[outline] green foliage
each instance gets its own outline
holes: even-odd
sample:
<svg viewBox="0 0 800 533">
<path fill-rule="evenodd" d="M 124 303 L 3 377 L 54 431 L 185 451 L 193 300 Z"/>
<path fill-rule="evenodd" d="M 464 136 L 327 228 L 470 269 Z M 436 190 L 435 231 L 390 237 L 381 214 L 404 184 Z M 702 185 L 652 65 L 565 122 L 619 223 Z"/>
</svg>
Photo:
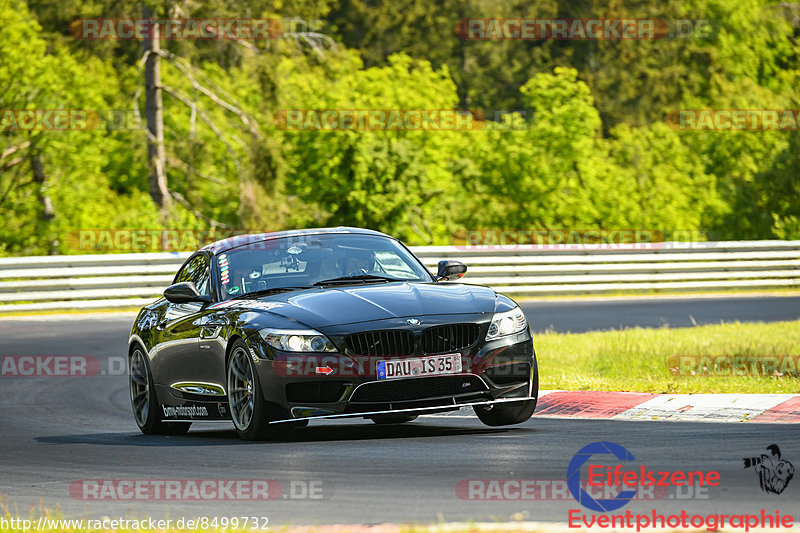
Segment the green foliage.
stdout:
<svg viewBox="0 0 800 533">
<path fill-rule="evenodd" d="M 322 18 L 327 39 L 298 35 L 250 44 L 230 40 L 162 42 L 172 58 L 162 60 L 168 184 L 176 199 L 167 219 L 162 219 L 149 194 L 147 139 L 141 122 L 132 119 L 124 130 L 102 123 L 88 131 L 0 130 L 0 254 L 77 253 L 68 236 L 77 229 L 204 229 L 214 226 L 259 231 L 308 226 L 353 225 L 383 230 L 414 244 L 449 244 L 462 229 L 629 228 L 657 229 L 669 237 L 700 231 L 715 239 L 800 239 L 800 134 L 796 132 L 679 132 L 664 123 L 668 112 L 678 109 L 800 109 L 800 10 L 793 4 L 769 0 L 667 0 L 656 4 L 639 0 L 454 1 L 260 0 L 246 4 L 231 0 L 208 0 L 190 5 L 149 3 L 162 16 L 186 18 Z M 55 109 L 124 110 L 130 120 L 145 108 L 139 41 L 73 39 L 69 22 L 85 17 L 138 18 L 141 1 L 71 0 L 56 3 L 3 0 L 0 9 L 0 110 Z M 454 30 L 459 19 L 483 17 L 708 19 L 712 30 L 707 38 L 604 41 L 464 41 Z M 281 112 L 292 110 L 482 109 L 488 118 L 478 130 L 412 131 L 295 131 L 281 127 Z"/>
<path fill-rule="evenodd" d="M 415 243 L 446 240 L 453 228 L 452 215 L 457 206 L 451 204 L 458 188 L 457 169 L 452 167 L 451 155 L 468 148 L 468 139 L 463 131 L 286 131 L 283 140 L 290 148 L 286 190 L 316 210 L 310 220 L 305 213 L 296 221 L 318 225 L 343 224 L 381 229 Z M 298 73 L 287 60 L 282 66 L 285 71 L 285 90 L 295 96 L 292 103 L 295 108 L 356 110 L 369 109 L 453 109 L 457 100 L 455 87 L 445 70 L 435 71 L 427 61 L 414 62 L 406 54 L 389 57 L 387 66 L 360 70 L 357 59 L 351 58 L 351 65 L 329 77 L 322 66 Z"/>
</svg>

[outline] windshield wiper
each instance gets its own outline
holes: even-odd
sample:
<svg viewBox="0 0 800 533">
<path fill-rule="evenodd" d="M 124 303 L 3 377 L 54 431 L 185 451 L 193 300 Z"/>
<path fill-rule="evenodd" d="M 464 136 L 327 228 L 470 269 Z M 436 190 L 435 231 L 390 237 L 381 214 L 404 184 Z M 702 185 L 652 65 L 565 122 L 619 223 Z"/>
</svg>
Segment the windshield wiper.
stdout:
<svg viewBox="0 0 800 533">
<path fill-rule="evenodd" d="M 401 279 L 368 274 L 362 274 L 364 275 L 346 276 L 319 281 L 313 284 L 317 286 L 339 284 L 347 284 L 356 282 L 360 282 L 364 283 L 373 281 L 378 282 L 382 282 L 405 281 Z"/>
<path fill-rule="evenodd" d="M 313 288 L 309 286 L 286 286 L 284 287 L 276 287 L 249 292 L 238 295 L 231 298 L 231 300 L 263 296 L 271 294 L 276 294 L 282 292 L 286 292 L 295 290 L 299 290 Z"/>
</svg>

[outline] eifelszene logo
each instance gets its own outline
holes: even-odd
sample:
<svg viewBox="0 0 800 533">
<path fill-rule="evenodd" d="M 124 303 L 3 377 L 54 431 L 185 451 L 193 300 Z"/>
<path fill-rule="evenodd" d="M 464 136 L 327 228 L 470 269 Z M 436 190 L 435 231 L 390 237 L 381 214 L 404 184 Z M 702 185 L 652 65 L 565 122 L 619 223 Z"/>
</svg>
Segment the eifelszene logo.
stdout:
<svg viewBox="0 0 800 533">
<path fill-rule="evenodd" d="M 610 455 L 622 462 L 635 461 L 633 454 L 617 443 L 602 441 L 586 445 L 575 454 L 568 465 L 567 476 L 567 485 L 573 498 L 583 506 L 594 511 L 604 513 L 619 509 L 635 498 L 637 487 L 659 487 L 718 486 L 720 482 L 720 474 L 716 471 L 682 471 L 678 470 L 664 471 L 649 470 L 644 464 L 634 465 L 626 469 L 622 463 L 612 466 L 598 464 L 603 458 L 590 461 L 595 456 Z M 585 484 L 588 487 L 604 487 L 604 496 L 616 495 L 612 498 L 608 497 L 595 499 L 582 487 L 581 468 L 587 462 L 588 478 Z"/>
<path fill-rule="evenodd" d="M 743 458 L 745 469 L 753 467 L 759 478 L 760 486 L 764 492 L 776 494 L 781 494 L 784 490 L 793 476 L 794 472 L 794 466 L 789 461 L 782 459 L 780 448 L 775 444 L 766 447 L 770 454 L 763 454 L 759 457 Z"/>
<path fill-rule="evenodd" d="M 611 442 L 595 442 L 583 447 L 574 455 L 568 466 L 567 475 L 567 482 L 569 490 L 575 500 L 583 506 L 595 511 L 602 512 L 612 511 L 620 508 L 627 504 L 635 495 L 635 491 L 627 490 L 619 492 L 614 499 L 594 499 L 586 490 L 581 487 L 581 476 L 580 469 L 594 454 L 613 454 L 619 461 L 634 461 L 634 456 L 621 445 Z M 591 484 L 591 473 L 589 484 Z"/>
</svg>

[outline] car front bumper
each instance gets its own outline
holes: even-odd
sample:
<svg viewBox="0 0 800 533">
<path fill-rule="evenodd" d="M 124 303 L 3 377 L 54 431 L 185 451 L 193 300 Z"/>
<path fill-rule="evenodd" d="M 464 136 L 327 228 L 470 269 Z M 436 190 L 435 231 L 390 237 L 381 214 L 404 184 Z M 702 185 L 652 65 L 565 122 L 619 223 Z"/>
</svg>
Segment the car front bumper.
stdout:
<svg viewBox="0 0 800 533">
<path fill-rule="evenodd" d="M 286 422 L 310 419 L 368 417 L 385 414 L 425 414 L 455 410 L 468 406 L 491 406 L 499 403 L 535 400 L 538 394 L 537 365 L 530 332 L 526 330 L 518 334 L 483 343 L 461 352 L 462 373 L 382 380 L 376 378 L 375 364 L 386 357 L 361 357 L 338 353 L 310 354 L 268 353 L 262 343 L 254 342 L 251 346 L 264 400 L 271 405 L 270 418 L 275 422 Z M 412 354 L 411 358 L 427 356 Z"/>
</svg>

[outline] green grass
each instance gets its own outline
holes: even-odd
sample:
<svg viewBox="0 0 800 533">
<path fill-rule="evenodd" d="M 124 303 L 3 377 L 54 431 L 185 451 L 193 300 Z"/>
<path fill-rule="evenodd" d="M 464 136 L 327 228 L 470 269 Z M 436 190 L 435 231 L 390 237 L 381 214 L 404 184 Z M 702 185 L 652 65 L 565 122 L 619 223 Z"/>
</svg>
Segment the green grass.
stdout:
<svg viewBox="0 0 800 533">
<path fill-rule="evenodd" d="M 679 372 L 679 356 L 796 356 L 800 356 L 800 321 L 748 324 L 736 323 L 675 329 L 634 329 L 574 334 L 545 333 L 534 337 L 540 372 L 540 389 L 633 391 L 661 393 L 800 393 L 800 368 L 786 369 L 784 373 L 757 371 L 744 376 L 722 375 L 710 376 L 682 375 L 689 372 Z"/>
</svg>

